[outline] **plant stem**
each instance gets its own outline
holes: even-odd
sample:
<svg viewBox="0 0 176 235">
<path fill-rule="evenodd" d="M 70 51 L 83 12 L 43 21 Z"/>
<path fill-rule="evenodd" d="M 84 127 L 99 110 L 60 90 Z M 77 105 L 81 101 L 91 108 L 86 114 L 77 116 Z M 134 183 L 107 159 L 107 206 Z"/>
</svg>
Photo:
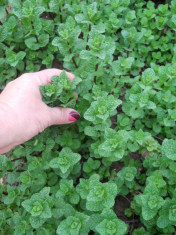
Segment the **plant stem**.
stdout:
<svg viewBox="0 0 176 235">
<path fill-rule="evenodd" d="M 11 160 L 12 162 L 15 161 L 19 160 L 26 159 L 26 157 L 22 157 L 18 158 Z"/>
<path fill-rule="evenodd" d="M 33 21 L 31 21 L 32 28 L 35 32 L 35 29 L 33 25 Z M 39 43 L 39 41 L 35 33 L 34 37 L 36 38 L 37 43 Z"/>
<path fill-rule="evenodd" d="M 114 94 L 114 90 L 117 88 L 119 81 L 117 81 L 112 92 L 112 94 Z M 113 76 L 113 78 L 114 78 L 114 77 Z"/>
<path fill-rule="evenodd" d="M 91 30 L 91 24 L 89 24 L 89 33 Z M 87 39 L 87 43 L 88 43 L 89 39 L 89 35 L 88 33 Z M 89 46 L 87 44 L 86 48 L 86 50 L 89 50 Z"/>
<path fill-rule="evenodd" d="M 97 72 L 98 68 L 98 64 L 96 64 L 95 68 L 95 72 Z M 94 78 L 94 82 L 96 85 L 96 78 L 97 78 L 95 74 Z"/>
<path fill-rule="evenodd" d="M 17 171 L 11 170 L 7 170 L 7 174 L 9 172 L 24 172 L 26 170 L 15 170 Z M 1 173 L 4 171 L 0 170 Z"/>
<path fill-rule="evenodd" d="M 74 57 L 72 57 L 72 61 L 74 64 L 75 68 L 79 68 L 78 67 L 77 65 Z M 70 47 L 69 49 L 69 53 L 72 54 L 72 51 Z M 69 46 L 69 42 L 67 42 L 68 47 Z"/>
<path fill-rule="evenodd" d="M 6 8 L 5 9 L 6 16 L 7 16 L 9 12 L 8 12 Z"/>
<path fill-rule="evenodd" d="M 61 12 L 61 7 L 59 7 L 60 17 L 60 23 L 63 23 L 63 20 Z"/>
<path fill-rule="evenodd" d="M 10 48 L 10 47 L 7 43 L 3 42 L 1 43 L 3 44 L 7 47 Z"/>
<path fill-rule="evenodd" d="M 77 65 L 74 57 L 72 57 L 72 61 L 74 64 L 75 68 L 79 68 L 78 67 Z M 71 49 L 69 49 L 70 55 L 72 53 Z"/>
<path fill-rule="evenodd" d="M 79 68 L 78 67 L 76 63 L 75 58 L 73 56 L 72 60 L 75 66 L 75 68 Z"/>
</svg>

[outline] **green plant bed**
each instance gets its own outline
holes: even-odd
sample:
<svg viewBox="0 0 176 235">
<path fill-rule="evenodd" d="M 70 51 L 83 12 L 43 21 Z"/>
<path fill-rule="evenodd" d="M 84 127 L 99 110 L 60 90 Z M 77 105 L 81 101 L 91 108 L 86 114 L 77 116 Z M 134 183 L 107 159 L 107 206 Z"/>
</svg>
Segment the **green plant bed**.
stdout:
<svg viewBox="0 0 176 235">
<path fill-rule="evenodd" d="M 26 72 L 33 72 L 48 68 L 57 68 L 74 73 L 76 77 L 71 84 L 64 71 L 59 77 L 52 77 L 52 83 L 40 88 L 43 95 L 43 101 L 51 106 L 72 107 L 80 113 L 81 119 L 75 123 L 67 125 L 50 127 L 36 137 L 12 150 L 8 153 L 0 156 L 0 195 L 1 199 L 0 208 L 0 231 L 2 235 L 11 234 L 20 235 L 24 234 L 31 235 L 84 235 L 88 234 L 113 235 L 133 234 L 131 235 L 170 234 L 175 233 L 176 219 L 176 124 L 176 40 L 175 36 L 176 26 L 176 0 L 166 1 L 120 0 L 89 0 L 85 1 L 29 0 L 2 0 L 0 4 L 0 91 L 4 88 L 6 84 Z M 78 98 L 75 102 L 74 92 L 78 93 Z"/>
</svg>

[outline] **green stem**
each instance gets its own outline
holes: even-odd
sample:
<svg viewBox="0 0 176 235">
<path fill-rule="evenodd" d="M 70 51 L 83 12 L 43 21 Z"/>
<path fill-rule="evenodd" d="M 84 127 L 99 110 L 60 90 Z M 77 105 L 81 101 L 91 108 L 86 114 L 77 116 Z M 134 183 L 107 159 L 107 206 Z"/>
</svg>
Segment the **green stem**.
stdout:
<svg viewBox="0 0 176 235">
<path fill-rule="evenodd" d="M 95 68 L 95 72 L 97 72 L 98 68 L 98 64 L 96 64 Z M 94 78 L 94 82 L 96 85 L 96 78 L 97 78 L 95 74 Z"/>
<path fill-rule="evenodd" d="M 31 21 L 32 28 L 35 32 L 34 24 L 33 26 L 33 21 Z M 36 38 L 37 43 L 39 43 L 39 41 L 35 33 L 34 37 Z"/>
<path fill-rule="evenodd" d="M 77 65 L 74 57 L 72 57 L 72 61 L 76 69 L 77 68 L 79 67 Z M 70 47 L 69 49 L 69 53 L 72 54 L 72 51 Z M 69 42 L 67 42 L 68 47 L 69 46 Z"/>
<path fill-rule="evenodd" d="M 63 20 L 61 12 L 61 7 L 59 7 L 60 17 L 60 23 L 63 23 Z"/>
<path fill-rule="evenodd" d="M 5 45 L 4 46 L 8 47 L 9 49 L 10 47 L 7 43 L 3 42 L 1 43 Z"/>
<path fill-rule="evenodd" d="M 91 30 L 91 24 L 89 24 L 89 33 Z M 88 33 L 87 39 L 87 43 L 88 43 L 89 39 L 89 35 Z M 87 44 L 86 48 L 86 50 L 89 50 L 89 46 Z"/>
<path fill-rule="evenodd" d="M 11 160 L 12 162 L 15 161 L 19 160 L 26 159 L 26 157 L 22 157 L 18 158 Z"/>
</svg>

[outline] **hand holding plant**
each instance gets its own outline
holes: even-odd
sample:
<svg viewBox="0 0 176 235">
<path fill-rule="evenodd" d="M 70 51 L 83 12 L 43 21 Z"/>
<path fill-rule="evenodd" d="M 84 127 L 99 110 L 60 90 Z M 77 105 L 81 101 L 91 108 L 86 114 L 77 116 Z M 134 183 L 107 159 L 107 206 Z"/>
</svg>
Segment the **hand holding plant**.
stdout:
<svg viewBox="0 0 176 235">
<path fill-rule="evenodd" d="M 1 128 L 0 135 L 1 139 L 0 148 L 0 153 L 7 152 L 15 146 L 25 142 L 44 130 L 46 127 L 53 125 L 59 125 L 66 124 L 70 123 L 79 119 L 79 114 L 74 110 L 70 108 L 56 107 L 50 107 L 45 104 L 42 100 L 42 95 L 40 91 L 39 86 L 43 86 L 52 83 L 51 77 L 54 75 L 60 75 L 62 71 L 58 69 L 49 69 L 34 73 L 28 73 L 24 74 L 15 80 L 9 83 L 3 91 L 0 96 L 0 112 Z M 71 82 L 75 76 L 70 73 L 66 73 Z"/>
</svg>

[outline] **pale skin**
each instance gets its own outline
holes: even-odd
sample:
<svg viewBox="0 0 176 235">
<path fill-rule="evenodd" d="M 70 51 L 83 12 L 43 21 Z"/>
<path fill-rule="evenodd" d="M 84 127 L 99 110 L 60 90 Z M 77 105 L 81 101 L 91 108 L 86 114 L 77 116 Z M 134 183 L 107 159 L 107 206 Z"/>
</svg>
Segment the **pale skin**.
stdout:
<svg viewBox="0 0 176 235">
<path fill-rule="evenodd" d="M 49 69 L 34 73 L 28 73 L 24 74 L 18 78 L 11 82 L 10 81 L 0 95 L 0 155 L 9 151 L 15 146 L 23 143 L 35 136 L 46 128 L 52 125 L 58 125 L 67 124 L 75 121 L 79 119 L 79 114 L 74 110 L 70 108 L 66 108 L 56 107 L 52 108 L 46 105 L 42 100 L 42 96 L 40 91 L 39 86 L 47 84 L 51 82 L 51 77 L 54 75 L 59 75 L 63 70 L 55 69 Z M 70 73 L 66 73 L 71 82 L 75 76 Z"/>
</svg>

